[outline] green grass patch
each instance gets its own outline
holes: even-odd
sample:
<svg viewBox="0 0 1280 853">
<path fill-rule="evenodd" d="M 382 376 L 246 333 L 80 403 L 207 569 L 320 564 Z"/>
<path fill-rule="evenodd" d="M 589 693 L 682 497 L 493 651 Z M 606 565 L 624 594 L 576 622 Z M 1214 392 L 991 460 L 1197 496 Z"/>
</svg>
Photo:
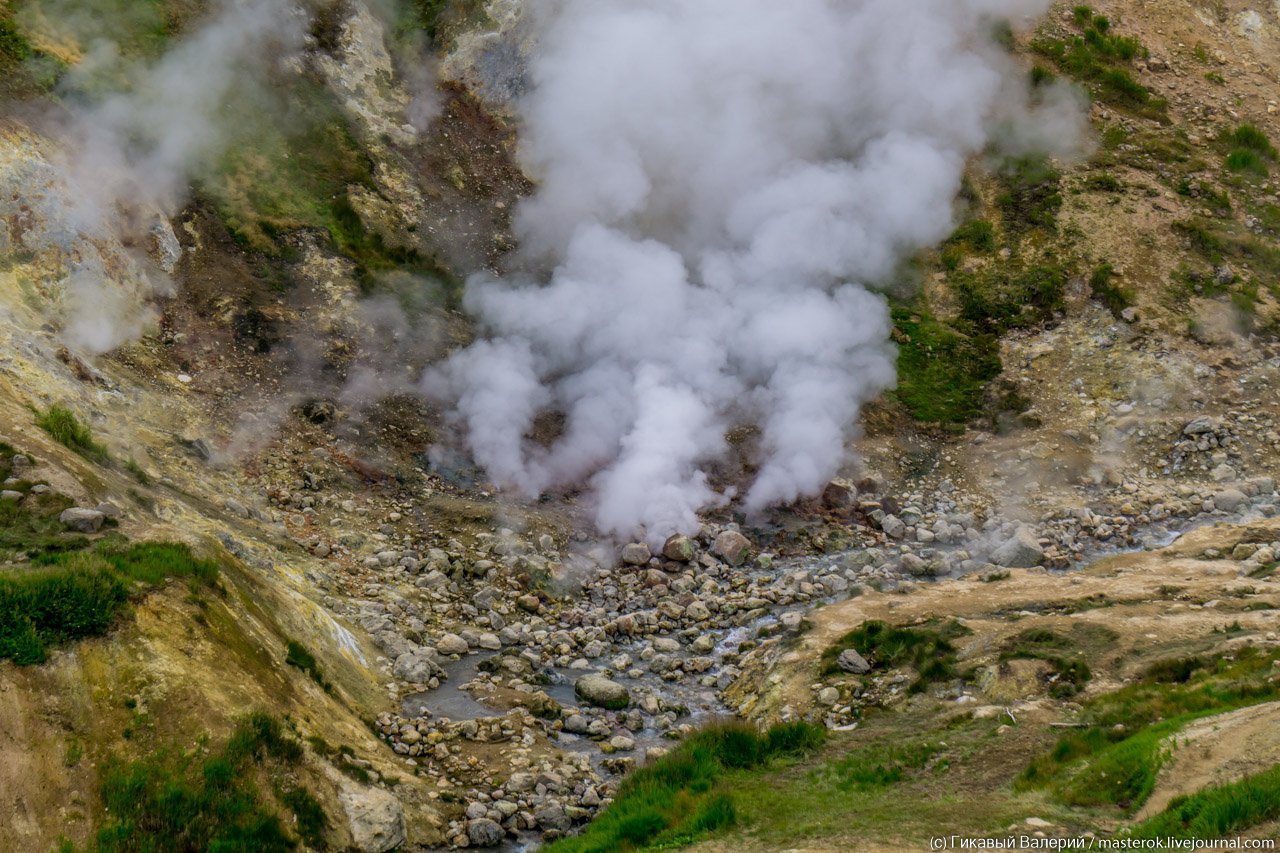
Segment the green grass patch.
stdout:
<svg viewBox="0 0 1280 853">
<path fill-rule="evenodd" d="M 1148 57 L 1148 52 L 1136 38 L 1113 34 L 1110 19 L 1096 14 L 1088 7 L 1078 7 L 1072 21 L 1077 32 L 1061 38 L 1043 36 L 1033 40 L 1031 47 L 1034 52 L 1051 61 L 1063 72 L 1087 84 L 1096 99 L 1136 115 L 1166 121 L 1168 104 L 1165 99 L 1158 97 L 1133 77 L 1131 67 L 1134 60 Z"/>
<path fill-rule="evenodd" d="M 1206 840 L 1231 837 L 1261 824 L 1280 818 L 1280 765 L 1233 783 L 1208 788 L 1191 795 L 1174 798 L 1164 811 L 1133 828 L 1127 836 L 1136 839 L 1162 839 L 1166 838 Z"/>
<path fill-rule="evenodd" d="M 1133 289 L 1115 283 L 1115 274 L 1113 266 L 1107 262 L 1098 266 L 1090 277 L 1089 283 L 1092 297 L 1102 303 L 1116 318 L 1120 318 L 1123 311 L 1134 305 L 1136 295 Z"/>
<path fill-rule="evenodd" d="M 9 659 L 22 666 L 45 662 L 49 647 L 106 633 L 121 612 L 133 585 L 154 586 L 168 578 L 183 577 L 209 584 L 216 579 L 218 567 L 213 561 L 195 558 L 185 545 L 166 543 L 142 543 L 131 545 L 105 540 L 92 550 L 56 550 L 39 553 L 28 567 L 0 572 L 0 659 Z"/>
<path fill-rule="evenodd" d="M 1061 173 L 1043 156 L 1009 158 L 1001 165 L 996 176 L 1001 189 L 995 200 L 1009 234 L 1015 237 L 1035 229 L 1051 232 L 1056 230 L 1057 215 L 1063 203 L 1061 188 Z"/>
<path fill-rule="evenodd" d="M 874 668 L 885 669 L 910 666 L 917 674 L 917 678 L 910 688 L 911 692 L 920 692 L 933 682 L 953 680 L 959 677 L 956 667 L 956 650 L 950 641 L 967 634 L 968 630 L 955 621 L 938 626 L 930 623 L 906 627 L 896 627 L 877 620 L 870 620 L 840 638 L 822 653 L 819 669 L 823 675 L 841 673 L 837 661 L 840 654 L 847 649 L 857 650 Z"/>
<path fill-rule="evenodd" d="M 613 804 L 592 822 L 581 835 L 550 844 L 545 853 L 613 853 L 686 844 L 701 836 L 733 825 L 739 819 L 738 809 L 732 796 L 716 787 L 735 772 L 758 770 L 779 759 L 799 756 L 819 748 L 826 734 L 819 726 L 798 722 L 782 724 L 762 733 L 741 724 L 713 726 L 693 734 L 669 754 L 625 779 Z"/>
<path fill-rule="evenodd" d="M 332 692 L 332 686 L 325 678 L 315 657 L 301 644 L 295 641 L 289 641 L 287 645 L 285 662 L 289 665 L 300 669 L 327 692 Z"/>
<path fill-rule="evenodd" d="M 1141 682 L 1091 700 L 1082 713 L 1086 728 L 1064 733 L 1050 751 L 1034 759 L 1015 783 L 1015 790 L 1049 787 L 1067 804 L 1090 806 L 1112 805 L 1128 812 L 1137 808 L 1148 798 L 1165 755 L 1164 742 L 1191 721 L 1280 697 L 1280 685 L 1271 680 L 1272 663 L 1280 654 L 1263 654 L 1249 646 L 1237 651 L 1235 659 L 1222 656 L 1209 660 L 1155 663 Z"/>
<path fill-rule="evenodd" d="M 891 743 L 857 750 L 843 757 L 830 761 L 819 773 L 838 790 L 843 792 L 872 790 L 891 787 L 900 783 L 926 767 L 944 749 L 939 743 L 931 741 L 902 744 Z"/>
<path fill-rule="evenodd" d="M 892 309 L 898 352 L 898 384 L 895 395 L 915 419 L 922 422 L 951 424 L 968 422 L 982 413 L 984 391 L 988 382 L 998 376 L 1002 370 L 998 340 L 990 333 L 970 333 L 935 318 L 921 305 L 912 306 L 896 305 Z"/>
<path fill-rule="evenodd" d="M 1000 660 L 1029 659 L 1041 660 L 1050 664 L 1052 668 L 1050 695 L 1056 698 L 1068 698 L 1075 695 L 1092 677 L 1091 671 L 1081 652 L 1081 647 L 1076 641 L 1050 631 L 1039 629 L 1029 629 L 1018 634 L 1007 641 L 1000 655 Z"/>
<path fill-rule="evenodd" d="M 1065 292 L 1070 270 L 1046 258 L 1042 263 L 1019 269 L 1006 266 L 974 273 L 956 273 L 952 275 L 953 290 L 960 304 L 960 319 L 977 332 L 998 336 L 1012 329 L 1029 328 L 1048 321 L 1064 307 Z"/>
<path fill-rule="evenodd" d="M 219 851 L 223 853 L 278 853 L 295 849 L 298 842 L 287 833 L 277 808 L 264 795 L 254 777 L 279 775 L 302 758 L 302 748 L 274 717 L 258 713 L 243 719 L 222 749 L 209 753 L 198 749 L 187 752 L 164 750 L 132 762 L 111 759 L 102 770 L 101 791 L 105 814 L 104 823 L 87 850 L 96 853 L 160 853 L 166 851 Z M 280 799 L 296 816 L 300 831 L 322 839 L 324 817 L 315 798 L 294 787 Z"/>
<path fill-rule="evenodd" d="M 90 427 L 84 423 L 69 408 L 54 404 L 43 412 L 36 412 L 36 425 L 50 435 L 54 440 L 81 455 L 98 463 L 107 462 L 107 449 L 94 439 Z"/>
<path fill-rule="evenodd" d="M 122 580 L 98 564 L 64 568 L 51 568 L 0 573 L 0 659 L 9 659 L 20 665 L 44 663 L 49 645 L 105 634 L 127 599 L 127 589 Z"/>
<path fill-rule="evenodd" d="M 1123 191 L 1123 185 L 1120 180 L 1110 173 L 1095 173 L 1087 176 L 1083 182 L 1083 187 L 1086 191 L 1116 193 Z"/>
</svg>

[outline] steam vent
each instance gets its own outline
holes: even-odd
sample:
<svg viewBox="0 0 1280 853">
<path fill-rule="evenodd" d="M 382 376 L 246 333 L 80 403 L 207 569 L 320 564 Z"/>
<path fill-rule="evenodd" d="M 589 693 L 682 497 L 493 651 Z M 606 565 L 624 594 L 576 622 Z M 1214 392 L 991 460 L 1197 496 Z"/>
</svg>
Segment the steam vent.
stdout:
<svg viewBox="0 0 1280 853">
<path fill-rule="evenodd" d="M 1280 0 L 473 0 L 0 0 L 0 853 L 422 853 L 468 849 L 523 853 L 918 853 L 953 850 L 1276 850 L 1280 827 Z"/>
</svg>

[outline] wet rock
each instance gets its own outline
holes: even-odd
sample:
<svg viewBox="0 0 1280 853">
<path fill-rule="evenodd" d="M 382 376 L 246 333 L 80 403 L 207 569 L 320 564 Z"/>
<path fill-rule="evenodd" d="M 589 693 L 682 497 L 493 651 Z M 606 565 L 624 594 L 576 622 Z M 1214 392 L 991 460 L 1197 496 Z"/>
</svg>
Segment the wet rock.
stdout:
<svg viewBox="0 0 1280 853">
<path fill-rule="evenodd" d="M 609 710 L 620 710 L 630 705 L 630 696 L 626 687 L 601 675 L 589 675 L 579 679 L 575 684 L 575 692 L 578 697 L 589 704 Z"/>
<path fill-rule="evenodd" d="M 377 788 L 352 785 L 344 786 L 339 793 L 339 802 L 347 818 L 354 848 L 364 853 L 384 853 L 404 845 L 406 837 L 405 818 L 402 805 L 394 795 Z"/>
<path fill-rule="evenodd" d="M 837 664 L 842 671 L 854 674 L 865 674 L 871 670 L 871 665 L 860 653 L 853 649 L 846 649 L 837 657 Z"/>
<path fill-rule="evenodd" d="M 713 552 L 719 556 L 732 566 L 739 566 L 746 560 L 751 544 L 747 538 L 737 531 L 728 530 L 719 534 L 716 538 L 713 545 Z"/>
<path fill-rule="evenodd" d="M 98 510 L 85 508 L 74 507 L 64 510 L 59 517 L 59 521 L 71 529 L 83 533 L 95 533 L 102 527 L 106 516 Z"/>
<path fill-rule="evenodd" d="M 852 488 L 832 480 L 825 488 L 822 494 L 823 505 L 828 508 L 840 510 L 852 508 L 857 495 Z"/>
<path fill-rule="evenodd" d="M 695 550 L 693 541 L 687 536 L 676 534 L 668 538 L 664 544 L 662 554 L 666 559 L 678 562 L 689 562 L 694 558 Z"/>
<path fill-rule="evenodd" d="M 534 812 L 535 819 L 541 828 L 565 832 L 572 826 L 571 821 L 562 805 L 556 802 L 552 802 Z"/>
<path fill-rule="evenodd" d="M 1029 528 L 1022 527 L 1012 537 L 993 551 L 990 558 L 994 564 L 1007 568 L 1028 568 L 1041 565 L 1044 561 L 1045 555 L 1034 534 Z"/>
<path fill-rule="evenodd" d="M 479 818 L 468 821 L 467 826 L 467 837 L 471 845 L 477 847 L 495 847 L 502 843 L 506 833 L 498 823 L 487 818 Z"/>
</svg>

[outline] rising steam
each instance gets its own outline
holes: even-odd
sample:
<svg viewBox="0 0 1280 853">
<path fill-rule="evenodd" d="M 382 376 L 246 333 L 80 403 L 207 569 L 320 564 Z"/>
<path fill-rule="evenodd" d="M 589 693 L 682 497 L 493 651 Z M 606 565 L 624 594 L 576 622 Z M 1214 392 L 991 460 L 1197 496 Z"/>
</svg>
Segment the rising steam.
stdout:
<svg viewBox="0 0 1280 853">
<path fill-rule="evenodd" d="M 1041 13 L 1044 0 L 564 0 L 549 14 L 530 73 L 533 91 L 521 104 L 525 163 L 541 184 L 516 218 L 524 273 L 469 280 L 465 306 L 482 322 L 487 334 L 424 378 L 427 391 L 453 401 L 470 450 L 492 479 L 530 496 L 586 481 L 593 489 L 601 531 L 659 539 L 671 532 L 696 530 L 698 510 L 728 499 L 713 488 L 706 469 L 727 454 L 726 430 L 753 423 L 762 429 L 760 469 L 744 499 L 752 511 L 817 491 L 839 469 L 861 406 L 893 384 L 895 375 L 887 305 L 869 286 L 888 279 L 904 257 L 947 236 L 966 158 L 990 144 L 993 128 L 1017 126 L 1022 143 L 1034 128 L 1021 75 L 991 37 L 997 21 Z M 564 425 L 550 445 L 530 440 L 540 415 L 561 412 Z M 1053 120 L 1051 135 L 1078 119 Z"/>
<path fill-rule="evenodd" d="M 306 16 L 288 0 L 226 0 L 216 5 L 205 23 L 152 64 L 120 65 L 111 42 L 91 42 L 89 58 L 69 76 L 68 111 L 57 132 L 64 146 L 56 162 L 58 181 L 44 196 L 46 218 L 61 223 L 80 240 L 118 241 L 126 245 L 157 239 L 177 247 L 167 221 L 186 200 L 192 179 L 212 169 L 232 135 L 223 115 L 230 99 L 261 99 L 265 104 L 266 76 L 296 58 L 306 31 Z M 150 317 L 146 297 L 169 286 L 164 272 L 132 259 L 116 259 L 113 269 L 82 261 L 99 253 L 80 246 L 64 289 L 68 315 L 64 335 L 75 346 L 92 353 L 105 352 L 140 334 Z M 92 73 L 115 74 L 128 80 L 126 88 L 99 98 L 81 99 L 74 88 Z"/>
</svg>

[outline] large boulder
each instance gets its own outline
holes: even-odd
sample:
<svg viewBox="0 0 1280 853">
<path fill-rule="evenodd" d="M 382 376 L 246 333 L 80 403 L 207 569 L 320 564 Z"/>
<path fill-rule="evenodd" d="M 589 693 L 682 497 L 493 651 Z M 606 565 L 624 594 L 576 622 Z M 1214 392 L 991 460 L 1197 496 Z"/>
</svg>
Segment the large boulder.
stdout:
<svg viewBox="0 0 1280 853">
<path fill-rule="evenodd" d="M 601 675 L 594 674 L 581 677 L 575 684 L 575 692 L 578 697 L 589 704 L 609 710 L 620 710 L 630 705 L 630 697 L 627 688 L 620 684 Z"/>
<path fill-rule="evenodd" d="M 751 546 L 750 540 L 737 531 L 727 530 L 717 536 L 713 545 L 713 552 L 732 566 L 739 566 L 745 561 Z"/>
<path fill-rule="evenodd" d="M 74 507 L 64 510 L 59 517 L 59 521 L 71 529 L 83 533 L 95 533 L 102 527 L 106 516 L 102 512 L 92 509 Z"/>
<path fill-rule="evenodd" d="M 498 823 L 487 818 L 479 818 L 467 821 L 467 836 L 471 846 L 485 848 L 498 846 L 505 839 L 505 832 Z"/>
<path fill-rule="evenodd" d="M 469 650 L 469 645 L 466 640 L 456 634 L 449 633 L 442 636 L 435 645 L 437 652 L 442 655 L 465 655 Z"/>
<path fill-rule="evenodd" d="M 339 793 L 339 802 L 347 818 L 354 848 L 362 853 L 384 853 L 402 846 L 406 839 L 406 826 L 403 808 L 399 800 L 389 792 L 376 788 L 351 784 L 343 786 Z"/>
<path fill-rule="evenodd" d="M 444 672 L 426 650 L 419 649 L 400 654 L 395 660 L 393 671 L 394 676 L 403 681 L 422 684 L 427 683 L 431 678 L 441 676 Z"/>
<path fill-rule="evenodd" d="M 662 554 L 666 559 L 678 562 L 690 562 L 696 553 L 693 541 L 687 536 L 680 534 L 675 534 L 668 538 L 664 544 Z"/>
<path fill-rule="evenodd" d="M 647 564 L 651 557 L 651 553 L 649 547 L 643 543 L 632 543 L 623 547 L 621 554 L 621 560 L 624 564 L 634 566 L 641 566 Z"/>
<path fill-rule="evenodd" d="M 991 561 L 997 565 L 1008 568 L 1029 568 L 1041 565 L 1046 557 L 1033 531 L 1025 527 L 1018 529 L 1012 537 L 994 550 L 991 555 Z"/>
<path fill-rule="evenodd" d="M 1213 503 L 1216 509 L 1226 512 L 1234 512 L 1248 501 L 1248 497 L 1240 489 L 1230 488 L 1217 493 L 1213 497 Z"/>
</svg>

